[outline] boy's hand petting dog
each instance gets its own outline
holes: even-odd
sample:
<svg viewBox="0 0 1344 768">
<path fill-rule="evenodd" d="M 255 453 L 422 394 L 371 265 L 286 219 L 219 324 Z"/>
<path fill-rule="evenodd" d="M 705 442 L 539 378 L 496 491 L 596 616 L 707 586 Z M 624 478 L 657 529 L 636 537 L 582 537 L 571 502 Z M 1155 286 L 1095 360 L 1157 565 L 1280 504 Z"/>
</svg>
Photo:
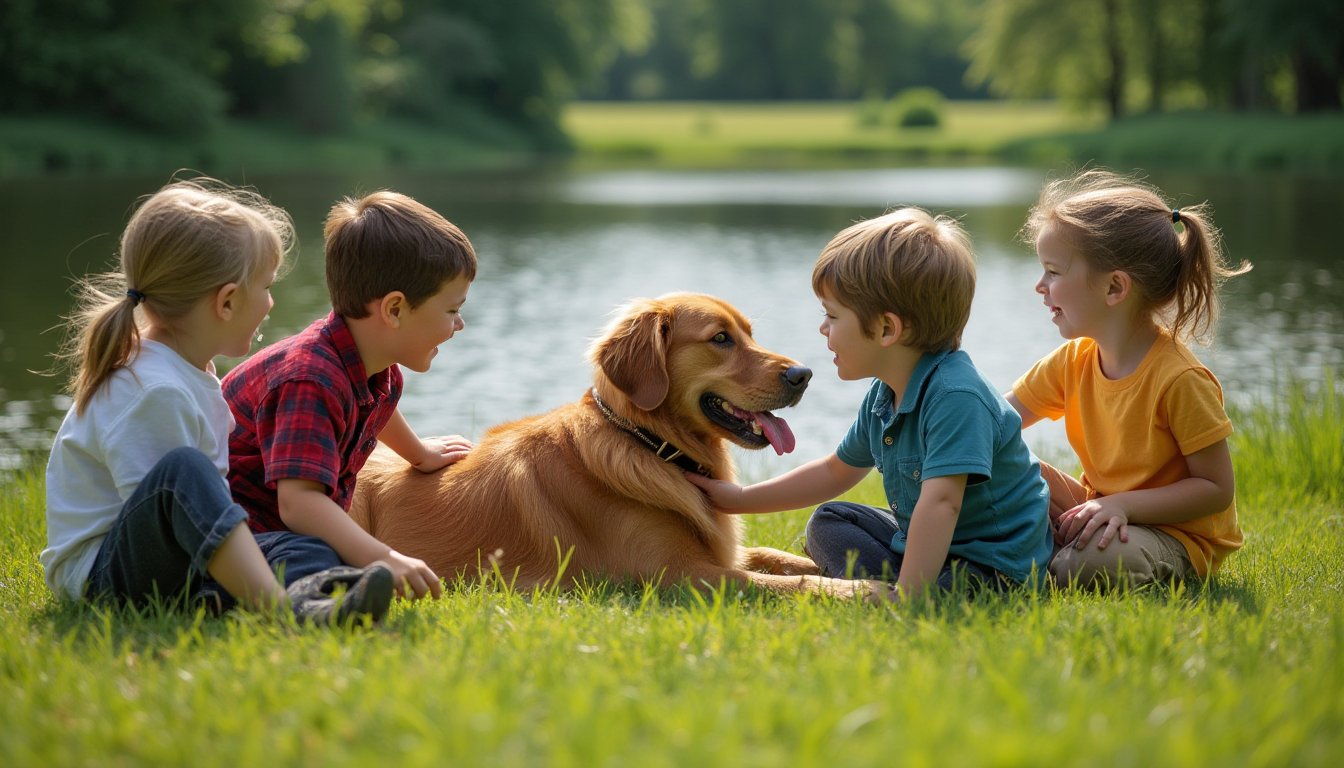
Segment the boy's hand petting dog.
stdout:
<svg viewBox="0 0 1344 768">
<path fill-rule="evenodd" d="M 393 550 L 382 560 L 393 572 L 395 591 L 398 597 L 410 600 L 416 600 L 428 595 L 437 600 L 442 594 L 442 585 L 440 579 L 428 565 L 419 559 L 407 556 Z"/>
<path fill-rule="evenodd" d="M 423 451 L 422 457 L 419 461 L 411 462 L 413 467 L 421 472 L 430 473 L 457 462 L 466 457 L 474 446 L 472 442 L 466 438 L 458 435 L 425 438 L 421 440 Z"/>
<path fill-rule="evenodd" d="M 737 484 L 726 481 L 707 478 L 689 471 L 684 473 L 687 480 L 702 490 L 713 507 L 724 514 L 732 514 L 742 505 L 743 487 Z"/>
</svg>

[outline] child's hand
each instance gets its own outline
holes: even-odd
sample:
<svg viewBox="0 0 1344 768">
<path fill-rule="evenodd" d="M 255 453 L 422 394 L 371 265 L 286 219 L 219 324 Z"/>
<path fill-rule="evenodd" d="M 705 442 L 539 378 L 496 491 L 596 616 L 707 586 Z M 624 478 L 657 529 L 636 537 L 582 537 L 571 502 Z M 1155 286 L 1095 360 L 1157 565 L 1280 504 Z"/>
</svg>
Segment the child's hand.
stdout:
<svg viewBox="0 0 1344 768">
<path fill-rule="evenodd" d="M 878 581 L 868 581 L 868 590 L 865 601 L 874 605 L 898 605 L 907 602 L 905 594 L 896 584 Z"/>
<path fill-rule="evenodd" d="M 421 560 L 406 556 L 394 550 L 384 560 L 393 572 L 396 594 L 400 597 L 413 600 L 419 599 L 428 594 L 437 599 L 442 595 L 442 585 L 437 575 Z"/>
<path fill-rule="evenodd" d="M 1056 543 L 1062 546 L 1072 545 L 1081 551 L 1099 531 L 1101 536 L 1097 540 L 1097 548 L 1102 551 L 1118 536 L 1121 542 L 1128 542 L 1127 512 L 1118 504 L 1105 496 L 1089 501 L 1065 511 L 1060 517 L 1056 535 Z"/>
<path fill-rule="evenodd" d="M 732 514 L 738 508 L 742 506 L 743 488 L 739 485 L 730 482 L 708 478 L 693 472 L 684 472 L 687 479 L 702 490 L 708 498 L 712 506 L 724 513 Z"/>
<path fill-rule="evenodd" d="M 412 466 L 421 472 L 430 473 L 461 460 L 467 455 L 474 446 L 472 442 L 458 434 L 450 436 L 426 438 L 420 441 L 423 449 L 422 458 L 418 461 L 412 462 Z"/>
</svg>

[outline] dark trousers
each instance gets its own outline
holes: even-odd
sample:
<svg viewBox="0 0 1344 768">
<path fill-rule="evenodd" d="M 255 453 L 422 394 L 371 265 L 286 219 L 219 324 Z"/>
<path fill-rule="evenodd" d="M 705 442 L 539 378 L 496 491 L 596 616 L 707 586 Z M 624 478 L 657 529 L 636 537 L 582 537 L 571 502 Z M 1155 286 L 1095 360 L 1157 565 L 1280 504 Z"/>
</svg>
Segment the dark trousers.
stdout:
<svg viewBox="0 0 1344 768">
<path fill-rule="evenodd" d="M 199 598 L 209 600 L 222 610 L 231 606 L 234 601 L 209 575 L 206 567 L 223 541 L 239 524 L 245 524 L 247 513 L 233 501 L 227 485 L 212 462 L 198 449 L 183 447 L 169 452 L 155 465 L 126 502 L 100 548 L 85 586 L 85 596 L 143 605 L 157 598 L 170 601 Z M 284 584 L 342 563 L 334 551 L 320 539 L 291 532 L 272 532 L 255 536 L 266 560 L 278 572 L 283 571 Z"/>
<path fill-rule="evenodd" d="M 854 503 L 836 501 L 821 505 L 814 512 L 807 525 L 805 550 L 819 567 L 822 575 L 840 578 L 869 578 L 896 582 L 904 557 L 892 549 L 889 543 L 900 528 L 893 517 L 882 509 Z M 936 584 L 942 590 L 953 590 L 956 575 L 961 573 L 972 591 L 986 586 L 1000 591 L 1014 583 L 992 568 L 950 555 L 939 573 Z"/>
</svg>

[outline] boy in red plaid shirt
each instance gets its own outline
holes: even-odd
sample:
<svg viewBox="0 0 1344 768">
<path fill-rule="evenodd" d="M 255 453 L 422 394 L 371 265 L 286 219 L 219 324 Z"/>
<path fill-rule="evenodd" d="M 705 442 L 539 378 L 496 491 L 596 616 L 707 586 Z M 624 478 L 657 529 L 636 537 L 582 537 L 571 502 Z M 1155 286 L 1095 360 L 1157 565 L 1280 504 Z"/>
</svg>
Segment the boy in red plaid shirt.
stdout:
<svg viewBox="0 0 1344 768">
<path fill-rule="evenodd" d="M 398 553 L 360 528 L 347 514 L 357 474 L 380 440 L 421 471 L 431 472 L 462 459 L 473 445 L 461 436 L 420 440 L 396 407 L 404 385 L 399 365 L 421 373 L 428 370 L 439 346 L 464 327 L 460 312 L 477 267 L 474 249 L 464 233 L 437 213 L 405 195 L 383 190 L 357 200 L 348 198 L 334 205 L 325 225 L 326 280 L 334 311 L 295 336 L 268 347 L 232 371 L 223 381 L 224 392 L 237 423 L 229 442 L 229 481 L 235 500 L 250 513 L 249 526 L 256 532 L 288 530 L 320 537 L 349 565 L 363 566 L 380 561 L 392 568 L 397 594 L 411 599 L 442 594 L 439 578 L 423 561 Z"/>
</svg>

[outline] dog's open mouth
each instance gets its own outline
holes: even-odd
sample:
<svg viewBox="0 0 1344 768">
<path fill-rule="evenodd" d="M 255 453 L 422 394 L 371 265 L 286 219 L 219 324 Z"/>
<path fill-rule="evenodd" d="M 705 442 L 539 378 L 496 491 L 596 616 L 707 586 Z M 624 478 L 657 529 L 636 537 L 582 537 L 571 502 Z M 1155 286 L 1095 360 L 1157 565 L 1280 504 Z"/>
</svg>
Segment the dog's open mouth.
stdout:
<svg viewBox="0 0 1344 768">
<path fill-rule="evenodd" d="M 793 451 L 796 445 L 795 436 L 786 422 L 768 411 L 753 412 L 738 407 L 717 394 L 707 393 L 700 399 L 701 408 L 710 421 L 730 432 L 746 447 L 760 448 L 768 444 L 780 455 Z"/>
</svg>

